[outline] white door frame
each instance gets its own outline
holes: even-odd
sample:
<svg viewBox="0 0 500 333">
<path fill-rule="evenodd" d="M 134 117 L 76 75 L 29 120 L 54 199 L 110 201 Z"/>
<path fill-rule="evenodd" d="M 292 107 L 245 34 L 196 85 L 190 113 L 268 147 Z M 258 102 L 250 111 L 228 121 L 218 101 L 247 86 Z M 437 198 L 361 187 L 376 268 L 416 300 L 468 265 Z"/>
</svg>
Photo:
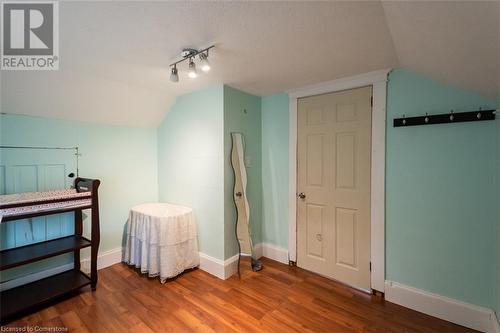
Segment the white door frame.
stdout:
<svg viewBox="0 0 500 333">
<path fill-rule="evenodd" d="M 372 125 L 371 170 L 371 267 L 371 288 L 384 293 L 385 283 L 385 140 L 387 78 L 391 69 L 385 69 L 358 75 L 339 79 L 305 87 L 288 91 L 289 97 L 289 176 L 289 240 L 288 248 L 290 261 L 296 261 L 297 253 L 296 219 L 297 215 L 296 194 L 297 182 L 297 99 L 304 97 L 356 88 L 371 85 L 373 89 Z"/>
</svg>

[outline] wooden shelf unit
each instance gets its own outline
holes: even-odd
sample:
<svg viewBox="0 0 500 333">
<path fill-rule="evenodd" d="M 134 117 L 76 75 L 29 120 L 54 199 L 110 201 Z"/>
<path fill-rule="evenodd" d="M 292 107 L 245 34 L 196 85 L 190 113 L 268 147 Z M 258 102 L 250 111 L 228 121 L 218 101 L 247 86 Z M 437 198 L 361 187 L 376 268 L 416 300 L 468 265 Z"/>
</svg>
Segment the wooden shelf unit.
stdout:
<svg viewBox="0 0 500 333">
<path fill-rule="evenodd" d="M 0 313 L 2 320 L 2 325 L 4 322 L 4 318 L 8 319 L 25 312 L 25 311 L 46 303 L 75 291 L 87 285 L 91 284 L 91 279 L 81 271 L 72 269 L 65 272 L 42 279 L 37 281 L 4 291 L 2 291 L 0 299 Z"/>
<path fill-rule="evenodd" d="M 73 235 L 65 237 L 24 246 L 0 251 L 0 270 L 4 270 L 47 258 L 74 251 L 75 250 L 91 246 L 91 241 L 81 236 Z"/>
<path fill-rule="evenodd" d="M 100 181 L 96 179 L 76 178 L 74 184 L 76 192 L 90 192 L 90 204 L 67 208 L 56 209 L 48 211 L 35 212 L 31 211 L 21 215 L 7 216 L 2 219 L 2 223 L 22 219 L 68 212 L 74 212 L 75 233 L 69 236 L 0 251 L 0 271 L 20 266 L 63 254 L 73 252 L 74 268 L 65 272 L 0 292 L 0 325 L 18 316 L 25 313 L 29 310 L 71 293 L 85 286 L 90 285 L 92 290 L 96 289 L 98 277 L 97 272 L 97 256 L 100 239 L 99 220 L 98 191 Z M 90 276 L 80 271 L 80 250 L 87 247 L 91 247 Z M 83 229 L 82 209 L 91 209 L 91 240 L 82 236 Z M 25 207 L 39 205 L 41 201 L 35 202 L 28 202 L 21 204 L 0 204 L 0 208 Z M 60 203 L 68 201 L 62 198 L 41 203 Z"/>
</svg>

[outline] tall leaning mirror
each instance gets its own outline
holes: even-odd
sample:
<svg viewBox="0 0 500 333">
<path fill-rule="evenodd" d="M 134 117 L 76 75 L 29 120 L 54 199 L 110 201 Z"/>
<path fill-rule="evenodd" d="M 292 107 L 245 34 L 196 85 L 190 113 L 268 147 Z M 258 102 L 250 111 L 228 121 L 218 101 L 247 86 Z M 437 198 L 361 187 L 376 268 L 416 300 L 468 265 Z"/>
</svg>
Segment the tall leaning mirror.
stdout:
<svg viewBox="0 0 500 333">
<path fill-rule="evenodd" d="M 244 138 L 242 133 L 231 133 L 232 142 L 231 159 L 232 166 L 234 173 L 234 183 L 233 196 L 236 209 L 236 222 L 235 231 L 239 246 L 239 256 L 244 255 L 251 257 L 251 267 L 253 271 L 258 271 L 262 269 L 262 263 L 256 258 L 252 240 L 251 227 L 250 209 L 247 194 L 247 176 L 245 164 L 245 145 Z M 239 260 L 238 262 L 238 274 L 239 272 Z"/>
</svg>

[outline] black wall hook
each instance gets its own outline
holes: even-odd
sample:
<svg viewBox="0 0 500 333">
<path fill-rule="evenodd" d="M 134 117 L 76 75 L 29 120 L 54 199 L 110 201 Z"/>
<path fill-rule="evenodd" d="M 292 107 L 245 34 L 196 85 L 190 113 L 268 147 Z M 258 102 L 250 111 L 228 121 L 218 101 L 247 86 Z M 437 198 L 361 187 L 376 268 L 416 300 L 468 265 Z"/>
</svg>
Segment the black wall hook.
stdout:
<svg viewBox="0 0 500 333">
<path fill-rule="evenodd" d="M 411 117 L 395 118 L 393 121 L 393 127 L 401 127 L 423 125 L 463 122 L 478 121 L 495 120 L 495 110 L 479 110 L 479 111 L 465 112 L 458 113 L 454 113 L 453 110 L 449 113 L 444 114 L 428 115 L 423 116 Z"/>
</svg>

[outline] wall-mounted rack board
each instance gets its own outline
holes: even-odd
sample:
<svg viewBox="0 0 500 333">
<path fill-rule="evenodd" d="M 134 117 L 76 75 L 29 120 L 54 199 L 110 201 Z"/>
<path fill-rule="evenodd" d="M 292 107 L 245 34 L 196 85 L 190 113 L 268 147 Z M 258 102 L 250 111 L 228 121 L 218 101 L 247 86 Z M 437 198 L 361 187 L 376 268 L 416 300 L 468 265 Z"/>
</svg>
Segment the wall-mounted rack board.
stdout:
<svg viewBox="0 0 500 333">
<path fill-rule="evenodd" d="M 452 112 L 444 114 L 427 115 L 423 116 L 411 117 L 395 118 L 393 121 L 393 127 L 402 127 L 422 125 L 440 124 L 449 123 L 494 120 L 495 116 L 496 110 L 479 110 L 477 111 L 456 113 Z"/>
<path fill-rule="evenodd" d="M 34 146 L 16 146 L 4 145 L 0 145 L 0 149 L 17 149 L 38 150 L 74 150 L 74 154 L 76 157 L 76 177 L 79 177 L 79 156 L 82 156 L 79 152 L 79 148 L 78 146 L 74 147 L 56 147 Z M 69 177 L 72 178 L 74 177 L 74 173 L 70 173 Z"/>
</svg>

